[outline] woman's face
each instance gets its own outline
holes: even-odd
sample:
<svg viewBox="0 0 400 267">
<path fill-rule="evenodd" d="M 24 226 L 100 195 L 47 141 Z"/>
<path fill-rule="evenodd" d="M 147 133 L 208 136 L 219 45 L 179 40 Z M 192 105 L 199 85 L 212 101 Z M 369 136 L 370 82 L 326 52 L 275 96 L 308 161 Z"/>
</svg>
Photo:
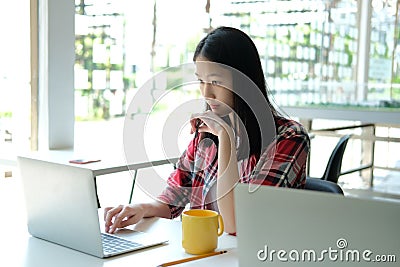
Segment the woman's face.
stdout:
<svg viewBox="0 0 400 267">
<path fill-rule="evenodd" d="M 233 98 L 233 94 L 232 90 L 233 86 L 232 74 L 229 69 L 217 63 L 212 62 L 207 59 L 203 57 L 198 57 L 195 62 L 196 68 L 196 75 L 200 83 L 200 90 L 202 95 L 211 109 L 214 113 L 220 116 L 226 116 L 232 111 L 234 102 Z"/>
</svg>

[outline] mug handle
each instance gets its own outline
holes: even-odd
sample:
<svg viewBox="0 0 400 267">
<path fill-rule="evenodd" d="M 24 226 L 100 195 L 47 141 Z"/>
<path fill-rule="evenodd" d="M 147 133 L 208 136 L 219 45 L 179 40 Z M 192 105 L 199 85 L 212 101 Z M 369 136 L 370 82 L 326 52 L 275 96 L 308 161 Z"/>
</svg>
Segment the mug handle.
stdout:
<svg viewBox="0 0 400 267">
<path fill-rule="evenodd" d="M 220 236 L 223 234 L 224 230 L 224 225 L 222 217 L 219 213 L 218 216 L 218 222 L 219 226 L 218 230 L 217 235 Z"/>
</svg>

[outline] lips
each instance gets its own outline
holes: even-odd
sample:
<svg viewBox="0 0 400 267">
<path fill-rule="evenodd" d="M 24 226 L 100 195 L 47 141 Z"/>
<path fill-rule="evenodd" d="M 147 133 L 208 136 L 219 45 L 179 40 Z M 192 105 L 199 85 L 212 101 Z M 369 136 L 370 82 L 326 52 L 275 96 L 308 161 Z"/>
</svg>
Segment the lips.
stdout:
<svg viewBox="0 0 400 267">
<path fill-rule="evenodd" d="M 220 104 L 213 102 L 209 101 L 211 102 L 208 102 L 208 106 L 209 105 L 211 109 L 217 109 L 220 105 Z"/>
<path fill-rule="evenodd" d="M 213 109 L 213 110 L 218 108 L 220 106 L 217 104 L 209 104 L 210 108 Z"/>
</svg>

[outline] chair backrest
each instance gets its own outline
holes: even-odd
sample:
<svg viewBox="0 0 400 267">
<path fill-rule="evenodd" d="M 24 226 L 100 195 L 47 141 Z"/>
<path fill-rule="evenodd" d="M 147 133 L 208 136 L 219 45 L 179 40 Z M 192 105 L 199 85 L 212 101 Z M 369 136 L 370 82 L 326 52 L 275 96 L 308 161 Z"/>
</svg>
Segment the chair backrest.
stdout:
<svg viewBox="0 0 400 267">
<path fill-rule="evenodd" d="M 344 193 L 341 187 L 336 183 L 330 181 L 322 180 L 318 178 L 308 178 L 306 179 L 305 188 L 307 190 L 312 190 L 317 191 L 326 192 L 344 195 Z"/>
<path fill-rule="evenodd" d="M 349 138 L 350 140 L 351 134 L 347 134 L 347 135 L 342 136 L 339 140 L 332 153 L 328 161 L 328 163 L 324 173 L 321 179 L 324 180 L 330 181 L 336 184 L 341 173 L 341 169 L 343 157 Z"/>
</svg>

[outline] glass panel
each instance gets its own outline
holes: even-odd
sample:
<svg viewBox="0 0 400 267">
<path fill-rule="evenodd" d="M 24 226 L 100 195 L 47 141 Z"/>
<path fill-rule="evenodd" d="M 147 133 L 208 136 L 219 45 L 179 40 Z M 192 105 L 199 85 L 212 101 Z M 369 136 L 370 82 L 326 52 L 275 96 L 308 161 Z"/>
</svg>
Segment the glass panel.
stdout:
<svg viewBox="0 0 400 267">
<path fill-rule="evenodd" d="M 109 140 L 106 146 L 102 145 L 99 149 L 112 153 L 117 149 L 121 148 L 123 125 L 123 120 L 129 104 L 142 85 L 146 83 L 153 74 L 171 66 L 176 66 L 183 63 L 191 62 L 195 46 L 200 39 L 204 35 L 210 24 L 210 14 L 205 12 L 205 1 L 172 0 L 168 1 L 93 0 L 75 0 L 75 30 L 76 34 L 75 45 L 76 52 L 75 71 L 75 147 L 81 150 L 97 148 L 99 143 Z M 159 80 L 153 91 L 135 106 L 133 114 L 129 114 L 130 118 L 139 118 L 145 116 L 143 106 L 151 106 L 157 103 L 153 110 L 158 114 L 167 114 L 166 110 L 174 107 L 159 99 L 165 92 L 172 81 L 175 77 Z M 180 99 L 192 94 L 194 90 L 183 90 L 179 88 L 174 91 L 174 104 Z M 160 132 L 158 128 L 153 132 Z M 154 125 L 159 127 L 160 123 Z"/>
<path fill-rule="evenodd" d="M 168 67 L 190 62 L 195 46 L 200 39 L 210 28 L 225 25 L 241 28 L 253 38 L 259 50 L 269 86 L 279 106 L 290 106 L 377 107 L 397 107 L 400 96 L 399 66 L 400 58 L 398 9 L 395 0 L 373 0 L 371 16 L 371 32 L 367 31 L 371 38 L 369 67 L 364 70 L 357 65 L 359 45 L 358 21 L 360 14 L 358 8 L 362 2 L 354 0 L 324 0 L 284 1 L 275 0 L 255 1 L 211 1 L 209 9 L 204 8 L 207 1 L 187 1 L 181 0 L 136 2 L 138 1 L 92 1 L 76 0 L 76 31 L 77 77 L 83 80 L 78 83 L 82 88 L 76 88 L 82 97 L 87 98 L 94 113 L 107 117 L 112 115 L 94 111 L 99 108 L 98 103 L 107 103 L 103 96 L 104 92 L 95 92 L 95 89 L 113 90 L 118 89 L 123 90 L 124 103 L 130 103 L 128 97 L 154 73 Z M 99 70 L 105 70 L 107 80 L 103 79 L 99 88 L 94 74 Z M 116 87 L 114 81 L 115 73 L 123 72 L 123 88 L 121 83 Z M 367 83 L 367 90 L 358 92 Z M 176 13 L 178 7 L 186 12 Z M 362 76 L 367 78 L 363 81 L 356 79 Z M 84 82 L 85 76 L 87 72 L 88 83 Z"/>
<path fill-rule="evenodd" d="M 229 9 L 222 15 L 228 18 L 229 25 L 238 26 L 248 32 L 255 41 L 261 55 L 269 87 L 274 94 L 278 105 L 289 106 L 335 103 L 340 104 L 353 102 L 355 98 L 355 70 L 357 54 L 357 1 L 352 0 L 332 1 L 297 1 L 295 5 L 292 1 L 245 1 L 232 1 Z"/>
<path fill-rule="evenodd" d="M 199 40 L 209 26 L 209 17 L 204 8 L 206 2 L 200 1 L 173 0 L 169 1 L 117 1 L 101 0 L 97 1 L 81 0 L 75 0 L 76 11 L 76 46 L 75 83 L 76 97 L 81 99 L 76 99 L 77 104 L 85 103 L 88 107 L 76 106 L 76 115 L 78 120 L 84 120 L 103 119 L 124 114 L 126 108 L 109 110 L 108 106 L 124 105 L 128 104 L 138 88 L 148 80 L 152 74 L 168 67 L 190 62 L 196 45 Z M 110 96 L 116 94 L 116 90 L 122 90 L 118 94 L 124 96 L 116 98 Z M 117 104 L 111 101 L 122 101 Z M 110 112 L 118 110 L 117 114 Z"/>
<path fill-rule="evenodd" d="M 368 83 L 369 83 L 368 92 L 368 99 L 376 105 L 384 107 L 395 107 L 400 108 L 400 31 L 399 10 L 400 6 L 397 0 L 372 0 L 372 7 L 371 32 L 370 57 Z"/>
</svg>

